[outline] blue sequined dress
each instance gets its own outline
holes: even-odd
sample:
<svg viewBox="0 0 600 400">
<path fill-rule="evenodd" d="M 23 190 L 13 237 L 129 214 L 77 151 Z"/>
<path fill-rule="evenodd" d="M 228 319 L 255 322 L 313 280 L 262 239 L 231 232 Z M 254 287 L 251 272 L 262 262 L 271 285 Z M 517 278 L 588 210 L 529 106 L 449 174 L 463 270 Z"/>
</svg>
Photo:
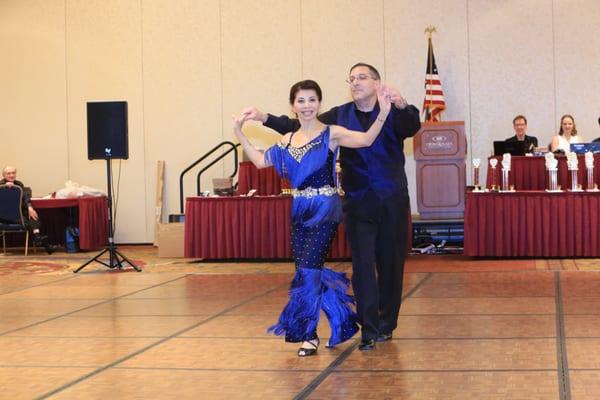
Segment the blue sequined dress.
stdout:
<svg viewBox="0 0 600 400">
<path fill-rule="evenodd" d="M 354 298 L 347 294 L 349 281 L 344 274 L 324 267 L 325 260 L 342 214 L 341 203 L 335 184 L 335 155 L 329 148 L 330 127 L 326 127 L 320 135 L 302 147 L 294 147 L 289 144 L 279 143 L 268 149 L 265 153 L 267 163 L 274 166 L 279 175 L 288 179 L 291 184 L 293 197 L 292 206 L 292 248 L 296 269 L 289 293 L 289 300 L 281 314 L 277 324 L 269 328 L 269 332 L 284 336 L 287 342 L 301 342 L 316 338 L 320 311 L 323 310 L 329 321 L 331 329 L 331 336 L 328 345 L 333 346 L 349 339 L 358 331 L 356 314 L 353 310 Z"/>
</svg>

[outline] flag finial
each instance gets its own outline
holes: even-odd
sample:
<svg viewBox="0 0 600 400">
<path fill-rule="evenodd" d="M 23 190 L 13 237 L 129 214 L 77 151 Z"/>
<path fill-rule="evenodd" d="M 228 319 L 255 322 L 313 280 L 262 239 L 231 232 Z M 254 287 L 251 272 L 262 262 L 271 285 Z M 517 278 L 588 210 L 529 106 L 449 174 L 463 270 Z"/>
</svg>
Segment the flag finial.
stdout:
<svg viewBox="0 0 600 400">
<path fill-rule="evenodd" d="M 432 25 L 428 25 L 430 26 L 427 26 L 424 32 L 426 34 L 431 38 L 432 34 L 437 31 L 436 30 L 435 26 Z"/>
</svg>

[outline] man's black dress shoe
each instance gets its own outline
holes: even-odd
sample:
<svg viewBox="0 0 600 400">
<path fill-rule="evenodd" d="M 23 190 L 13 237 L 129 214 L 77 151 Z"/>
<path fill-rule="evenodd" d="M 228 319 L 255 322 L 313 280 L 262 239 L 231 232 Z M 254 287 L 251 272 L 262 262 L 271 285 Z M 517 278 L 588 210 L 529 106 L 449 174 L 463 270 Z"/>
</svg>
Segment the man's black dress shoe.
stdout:
<svg viewBox="0 0 600 400">
<path fill-rule="evenodd" d="M 38 234 L 34 234 L 33 237 L 33 242 L 34 246 L 43 247 L 44 247 L 47 242 L 48 242 L 48 238 L 47 235 Z"/>
<path fill-rule="evenodd" d="M 57 246 L 48 244 L 47 243 L 44 247 L 48 255 L 49 255 L 55 252 L 57 248 Z"/>
<path fill-rule="evenodd" d="M 390 341 L 392 338 L 392 333 L 382 333 L 378 335 L 376 339 L 377 342 L 383 342 Z"/>
<path fill-rule="evenodd" d="M 33 242 L 34 246 L 39 247 L 44 247 L 46 251 L 49 255 L 53 253 L 56 249 L 56 246 L 50 245 L 48 241 L 48 237 L 47 235 L 39 234 L 34 234 L 33 238 Z"/>
<path fill-rule="evenodd" d="M 361 351 L 369 351 L 375 349 L 376 344 L 375 340 L 371 339 L 369 340 L 361 340 L 360 345 L 359 343 L 358 349 Z"/>
</svg>

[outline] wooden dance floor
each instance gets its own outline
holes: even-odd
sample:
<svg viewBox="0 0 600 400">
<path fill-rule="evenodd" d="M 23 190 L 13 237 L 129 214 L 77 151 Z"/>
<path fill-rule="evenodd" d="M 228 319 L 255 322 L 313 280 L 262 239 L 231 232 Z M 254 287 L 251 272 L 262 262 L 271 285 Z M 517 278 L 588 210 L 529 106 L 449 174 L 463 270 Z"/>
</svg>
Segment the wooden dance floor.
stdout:
<svg viewBox="0 0 600 400">
<path fill-rule="evenodd" d="M 409 257 L 401 316 L 392 341 L 378 345 L 375 351 L 361 353 L 357 348 L 357 338 L 334 349 L 320 348 L 317 357 L 299 358 L 295 355 L 297 346 L 265 333 L 284 305 L 293 268 L 292 263 L 233 264 L 157 259 L 155 250 L 130 248 L 124 252 L 143 267 L 143 272 L 113 272 L 94 267 L 75 275 L 70 271 L 87 256 L 60 254 L 21 257 L 15 253 L 0 258 L 0 399 L 294 399 L 600 399 L 600 275 L 599 260 L 476 260 L 459 256 L 417 256 Z M 349 263 L 330 263 L 335 270 L 350 271 Z M 324 342 L 329 334 L 324 319 L 319 333 Z"/>
</svg>

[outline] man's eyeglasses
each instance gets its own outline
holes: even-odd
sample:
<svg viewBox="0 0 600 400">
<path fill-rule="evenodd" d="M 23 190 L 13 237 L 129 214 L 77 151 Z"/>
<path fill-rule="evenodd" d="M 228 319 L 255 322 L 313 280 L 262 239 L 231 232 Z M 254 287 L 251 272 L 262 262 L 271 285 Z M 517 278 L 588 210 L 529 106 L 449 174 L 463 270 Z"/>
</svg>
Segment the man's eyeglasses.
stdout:
<svg viewBox="0 0 600 400">
<path fill-rule="evenodd" d="M 355 83 L 355 81 L 361 82 L 366 80 L 369 79 L 373 79 L 370 75 L 366 74 L 358 74 L 360 75 L 353 76 L 349 76 L 349 78 L 345 80 L 346 83 L 351 84 Z"/>
</svg>

